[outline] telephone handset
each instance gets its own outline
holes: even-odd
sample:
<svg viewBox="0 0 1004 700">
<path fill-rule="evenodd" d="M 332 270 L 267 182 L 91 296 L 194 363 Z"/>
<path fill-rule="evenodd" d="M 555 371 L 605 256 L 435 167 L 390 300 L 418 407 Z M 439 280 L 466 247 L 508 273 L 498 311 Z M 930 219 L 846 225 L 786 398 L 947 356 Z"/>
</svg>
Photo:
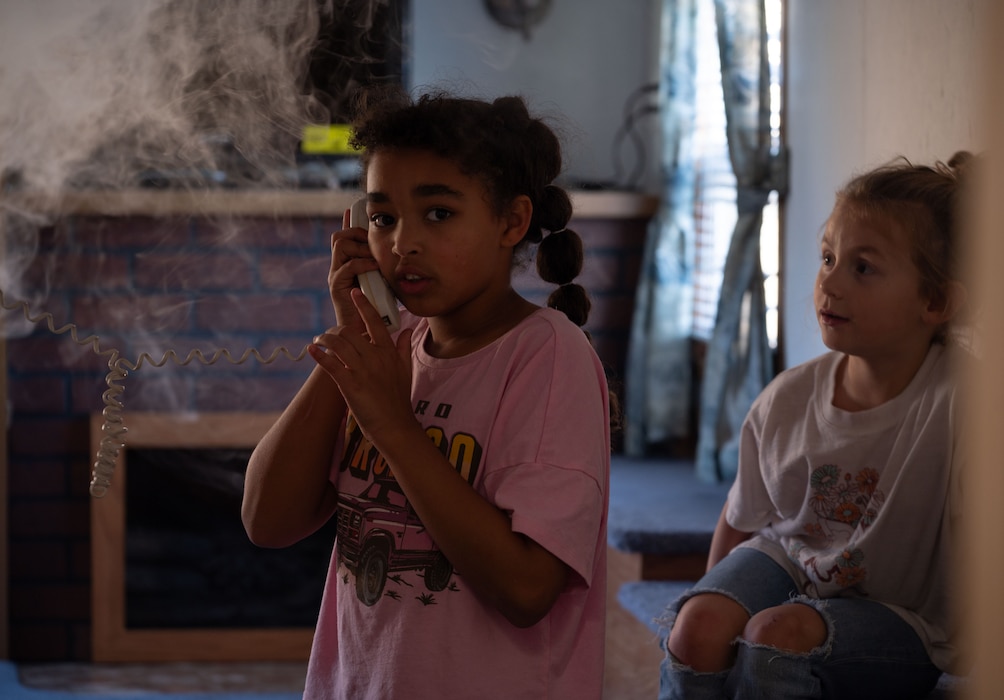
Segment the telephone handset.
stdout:
<svg viewBox="0 0 1004 700">
<path fill-rule="evenodd" d="M 361 289 L 371 303 L 377 310 L 390 332 L 397 330 L 400 325 L 399 311 L 397 301 L 386 282 L 377 269 L 362 274 L 357 277 Z M 368 228 L 369 223 L 366 212 L 366 199 L 358 199 L 350 208 L 350 227 Z"/>
</svg>

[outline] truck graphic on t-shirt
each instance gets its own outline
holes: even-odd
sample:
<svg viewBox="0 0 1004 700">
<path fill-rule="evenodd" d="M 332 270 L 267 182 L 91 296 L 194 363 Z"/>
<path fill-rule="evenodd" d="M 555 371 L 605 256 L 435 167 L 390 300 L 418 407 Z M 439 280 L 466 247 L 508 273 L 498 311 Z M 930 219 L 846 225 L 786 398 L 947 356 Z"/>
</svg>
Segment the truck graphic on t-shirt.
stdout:
<svg viewBox="0 0 1004 700">
<path fill-rule="evenodd" d="M 446 589 L 453 573 L 452 565 L 442 552 L 438 550 L 394 478 L 377 478 L 358 496 L 340 494 L 338 498 L 337 533 L 337 547 L 339 560 L 355 575 L 357 597 L 367 606 L 372 606 L 381 598 L 389 572 L 415 570 L 420 572 L 429 591 L 437 592 Z"/>
</svg>

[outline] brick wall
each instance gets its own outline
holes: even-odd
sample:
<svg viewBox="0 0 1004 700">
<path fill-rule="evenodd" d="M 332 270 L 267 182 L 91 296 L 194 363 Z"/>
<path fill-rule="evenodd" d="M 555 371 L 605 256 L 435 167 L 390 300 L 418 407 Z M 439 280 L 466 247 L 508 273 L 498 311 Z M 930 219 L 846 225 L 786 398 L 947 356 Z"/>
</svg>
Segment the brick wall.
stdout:
<svg viewBox="0 0 1004 700">
<path fill-rule="evenodd" d="M 323 218 L 214 220 L 209 218 L 83 217 L 67 218 L 42 232 L 39 254 L 28 278 L 33 287 L 51 289 L 44 310 L 52 313 L 56 327 L 71 321 L 80 327 L 80 338 L 96 333 L 103 349 L 117 349 L 129 360 L 146 351 L 159 360 L 166 348 L 214 350 L 225 346 L 238 354 L 252 346 L 267 354 L 281 344 L 298 353 L 315 332 L 335 322 L 324 284 L 328 262 L 328 235 L 341 221 Z M 10 654 L 17 661 L 90 659 L 90 597 L 89 482 L 93 453 L 88 439 L 88 414 L 102 410 L 108 359 L 40 326 L 30 336 L 7 341 L 10 423 L 9 486 Z M 297 363 L 282 358 L 269 365 L 220 363 L 208 369 L 196 361 L 184 368 L 145 366 L 127 376 L 122 397 L 126 411 L 282 410 L 311 368 L 309 357 Z M 586 263 L 580 282 L 590 291 L 594 307 L 587 328 L 615 380 L 622 377 L 646 222 L 640 219 L 616 220 L 582 219 L 572 222 L 586 244 Z M 516 288 L 533 301 L 542 304 L 550 289 L 531 272 L 519 275 Z"/>
</svg>

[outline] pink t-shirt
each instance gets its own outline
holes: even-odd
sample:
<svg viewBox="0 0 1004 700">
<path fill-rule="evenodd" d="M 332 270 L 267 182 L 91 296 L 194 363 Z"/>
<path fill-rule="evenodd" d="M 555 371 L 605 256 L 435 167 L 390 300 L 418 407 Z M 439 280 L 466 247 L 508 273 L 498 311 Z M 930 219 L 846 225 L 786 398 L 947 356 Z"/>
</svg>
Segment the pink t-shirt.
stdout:
<svg viewBox="0 0 1004 700">
<path fill-rule="evenodd" d="M 383 460 L 348 419 L 344 452 L 332 469 L 332 480 L 339 487 L 338 531 L 310 659 L 304 699 L 485 698 L 600 698 L 602 690 L 605 615 L 607 506 L 610 446 L 607 389 L 603 368 L 583 332 L 558 311 L 541 309 L 489 346 L 461 358 L 436 359 L 423 352 L 428 323 L 403 311 L 401 327 L 413 327 L 413 400 L 415 412 L 430 437 L 479 494 L 511 516 L 513 530 L 534 539 L 570 567 L 569 584 L 545 618 L 530 628 L 519 629 L 478 598 L 431 540 Z"/>
</svg>

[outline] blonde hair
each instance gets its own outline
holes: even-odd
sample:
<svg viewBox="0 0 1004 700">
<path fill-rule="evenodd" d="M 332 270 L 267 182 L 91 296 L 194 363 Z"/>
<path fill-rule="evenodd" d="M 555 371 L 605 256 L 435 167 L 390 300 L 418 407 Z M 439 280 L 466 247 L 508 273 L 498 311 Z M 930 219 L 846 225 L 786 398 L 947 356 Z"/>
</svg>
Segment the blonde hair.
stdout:
<svg viewBox="0 0 1004 700">
<path fill-rule="evenodd" d="M 913 245 L 913 261 L 920 273 L 921 293 L 936 303 L 948 304 L 949 284 L 960 279 L 961 250 L 958 241 L 963 197 L 976 159 L 969 151 L 959 151 L 946 162 L 937 161 L 933 166 L 912 164 L 905 156 L 853 178 L 836 194 L 836 208 L 848 207 L 864 215 L 888 216 L 899 223 L 908 234 Z M 948 329 L 941 329 L 934 339 L 943 343 Z"/>
</svg>

